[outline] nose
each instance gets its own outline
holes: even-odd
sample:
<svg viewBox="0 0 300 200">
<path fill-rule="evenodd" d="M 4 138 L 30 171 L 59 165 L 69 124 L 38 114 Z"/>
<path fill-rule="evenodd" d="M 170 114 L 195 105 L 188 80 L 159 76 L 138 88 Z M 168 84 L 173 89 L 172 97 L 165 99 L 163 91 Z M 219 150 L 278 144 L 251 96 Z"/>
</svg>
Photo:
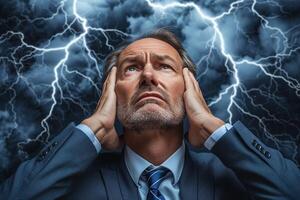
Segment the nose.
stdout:
<svg viewBox="0 0 300 200">
<path fill-rule="evenodd" d="M 158 83 L 157 75 L 154 68 L 153 67 L 151 63 L 146 63 L 142 72 L 142 76 L 141 78 L 140 85 L 150 85 L 157 86 L 159 82 Z"/>
</svg>

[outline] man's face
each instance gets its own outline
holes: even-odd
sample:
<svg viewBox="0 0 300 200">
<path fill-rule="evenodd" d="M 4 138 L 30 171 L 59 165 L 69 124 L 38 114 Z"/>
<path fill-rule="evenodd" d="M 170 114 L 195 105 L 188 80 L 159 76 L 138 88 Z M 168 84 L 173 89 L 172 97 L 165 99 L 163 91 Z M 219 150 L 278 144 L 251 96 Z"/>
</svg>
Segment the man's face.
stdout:
<svg viewBox="0 0 300 200">
<path fill-rule="evenodd" d="M 175 126 L 181 123 L 184 115 L 184 105 L 183 101 L 184 85 L 182 61 L 179 54 L 172 46 L 165 42 L 157 39 L 150 38 L 146 38 L 133 42 L 120 53 L 117 69 L 117 80 L 115 89 L 117 97 L 117 115 L 124 128 L 136 130 L 148 129 L 165 128 Z"/>
</svg>

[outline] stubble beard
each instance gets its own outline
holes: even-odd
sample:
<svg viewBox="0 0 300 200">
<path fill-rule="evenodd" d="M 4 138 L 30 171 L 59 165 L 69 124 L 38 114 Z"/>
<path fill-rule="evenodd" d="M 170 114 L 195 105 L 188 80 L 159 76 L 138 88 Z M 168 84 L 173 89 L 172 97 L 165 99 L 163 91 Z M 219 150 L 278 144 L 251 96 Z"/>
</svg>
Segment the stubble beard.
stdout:
<svg viewBox="0 0 300 200">
<path fill-rule="evenodd" d="M 118 118 L 125 129 L 130 130 L 141 131 L 147 129 L 147 130 L 156 129 L 166 129 L 177 126 L 183 121 L 184 113 L 185 113 L 183 99 L 181 99 L 172 106 L 168 104 L 166 107 L 162 107 L 154 100 L 148 99 L 150 100 L 144 100 L 142 105 L 140 105 L 137 107 L 134 105 L 119 105 L 118 103 L 117 110 L 117 114 Z M 150 108 L 146 108 L 147 106 L 151 106 Z M 155 105 L 149 105 L 151 104 L 157 104 Z"/>
</svg>

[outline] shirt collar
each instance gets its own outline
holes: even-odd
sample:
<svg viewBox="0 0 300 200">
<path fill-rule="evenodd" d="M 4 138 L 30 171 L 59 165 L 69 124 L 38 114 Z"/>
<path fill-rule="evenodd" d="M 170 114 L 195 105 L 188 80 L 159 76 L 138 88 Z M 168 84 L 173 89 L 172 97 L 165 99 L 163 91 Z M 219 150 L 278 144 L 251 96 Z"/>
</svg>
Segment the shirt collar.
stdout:
<svg viewBox="0 0 300 200">
<path fill-rule="evenodd" d="M 155 168 L 159 166 L 156 166 L 149 162 L 133 151 L 130 147 L 126 146 L 125 149 L 125 163 L 129 173 L 135 184 L 138 186 L 139 181 L 140 177 L 143 172 L 147 167 L 151 166 Z M 177 184 L 181 175 L 183 169 L 184 163 L 185 148 L 185 144 L 183 142 L 182 145 L 166 160 L 160 165 L 161 166 L 165 167 L 170 170 L 173 175 L 174 179 L 174 180 L 173 184 Z"/>
</svg>

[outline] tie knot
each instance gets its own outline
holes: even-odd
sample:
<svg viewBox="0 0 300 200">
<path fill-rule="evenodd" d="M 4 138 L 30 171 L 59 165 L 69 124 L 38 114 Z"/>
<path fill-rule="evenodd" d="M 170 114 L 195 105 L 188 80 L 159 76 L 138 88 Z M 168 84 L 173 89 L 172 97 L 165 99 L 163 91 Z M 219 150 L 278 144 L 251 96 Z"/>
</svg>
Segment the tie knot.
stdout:
<svg viewBox="0 0 300 200">
<path fill-rule="evenodd" d="M 169 170 L 163 167 L 159 167 L 155 169 L 149 169 L 149 166 L 144 172 L 146 179 L 147 182 L 150 189 L 158 190 L 160 184 L 166 176 L 169 171 Z"/>
</svg>

